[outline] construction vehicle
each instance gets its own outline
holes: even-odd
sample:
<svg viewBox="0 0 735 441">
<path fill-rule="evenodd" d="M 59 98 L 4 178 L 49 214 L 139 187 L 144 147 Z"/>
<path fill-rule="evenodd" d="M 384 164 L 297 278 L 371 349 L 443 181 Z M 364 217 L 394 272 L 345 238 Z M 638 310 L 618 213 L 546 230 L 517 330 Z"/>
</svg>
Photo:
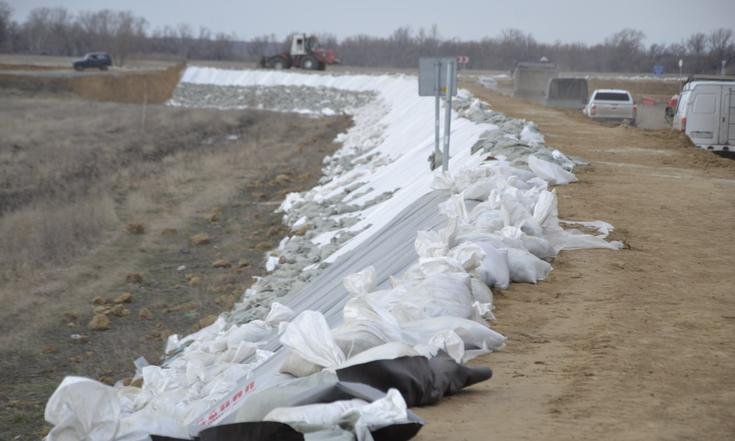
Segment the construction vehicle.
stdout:
<svg viewBox="0 0 735 441">
<path fill-rule="evenodd" d="M 263 56 L 260 61 L 260 67 L 276 69 L 289 69 L 293 67 L 309 70 L 324 70 L 327 65 L 337 64 L 341 61 L 337 58 L 335 51 L 331 49 L 323 49 L 319 47 L 317 36 L 309 36 L 302 33 L 292 35 L 290 51 L 271 56 Z"/>
</svg>

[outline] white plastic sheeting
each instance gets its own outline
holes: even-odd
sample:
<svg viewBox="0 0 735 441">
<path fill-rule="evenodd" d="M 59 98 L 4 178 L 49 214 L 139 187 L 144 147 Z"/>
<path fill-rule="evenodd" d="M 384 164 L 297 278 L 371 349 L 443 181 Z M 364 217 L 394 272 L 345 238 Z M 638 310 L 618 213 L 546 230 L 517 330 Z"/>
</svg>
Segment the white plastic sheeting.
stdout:
<svg viewBox="0 0 735 441">
<path fill-rule="evenodd" d="M 415 96 L 415 77 L 350 75 L 342 76 L 293 74 L 274 72 L 242 72 L 189 68 L 182 81 L 246 85 L 293 84 L 351 90 L 376 91 L 379 99 L 355 111 L 355 126 L 341 139 L 345 146 L 334 157 L 354 155 L 359 159 L 350 169 L 329 171 L 332 179 L 304 194 L 289 196 L 281 207 L 288 215 L 289 208 L 305 200 L 322 201 L 338 196 L 357 206 L 388 192 L 393 196 L 359 211 L 359 221 L 348 228 L 358 234 L 327 260 L 333 262 L 361 244 L 390 222 L 400 211 L 431 191 L 432 185 L 455 193 L 439 209 L 448 218 L 447 225 L 437 231 L 416 231 L 417 262 L 391 279 L 390 287 L 377 288 L 374 274 L 369 270 L 346 277 L 344 281 L 349 297 L 339 321 L 330 326 L 319 311 L 302 311 L 294 318 L 294 311 L 274 303 L 266 319 L 233 326 L 222 320 L 183 339 L 171 338 L 166 350 L 180 353 L 164 366 L 145 366 L 138 373 L 144 380 L 143 388 L 110 387 L 73 379 L 63 382 L 48 404 L 46 418 L 56 426 L 47 439 L 57 441 L 72 433 L 94 439 L 144 440 L 147 432 L 179 437 L 215 404 L 228 395 L 274 354 L 260 347 L 278 334 L 284 346 L 291 350 L 304 374 L 373 360 L 416 354 L 429 357 L 442 349 L 459 362 L 502 347 L 506 338 L 490 329 L 484 320 L 492 318 L 492 287 L 504 289 L 511 281 L 537 283 L 552 269 L 547 261 L 562 250 L 581 248 L 619 248 L 621 244 L 605 242 L 603 233 L 595 236 L 561 228 L 556 209 L 556 196 L 548 186 L 574 182 L 574 174 L 556 164 L 528 155 L 529 169 L 515 167 L 501 156 L 485 163 L 481 154 L 471 155 L 470 148 L 482 133 L 498 127 L 458 118 L 453 122 L 450 174 L 429 173 L 425 159 L 433 148 L 433 104 Z M 533 145 L 544 142 L 532 125 L 525 125 L 521 134 L 511 135 Z M 357 413 L 354 428 L 357 435 L 382 421 Z M 110 402 L 109 408 L 87 405 L 104 399 Z M 553 152 L 565 164 L 572 163 L 560 153 Z"/>
</svg>

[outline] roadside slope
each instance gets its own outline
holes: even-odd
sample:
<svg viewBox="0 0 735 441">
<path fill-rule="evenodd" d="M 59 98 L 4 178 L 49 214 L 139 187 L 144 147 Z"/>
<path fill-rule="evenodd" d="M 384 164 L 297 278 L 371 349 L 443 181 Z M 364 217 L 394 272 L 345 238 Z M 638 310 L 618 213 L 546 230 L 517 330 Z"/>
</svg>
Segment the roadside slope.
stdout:
<svg viewBox="0 0 735 441">
<path fill-rule="evenodd" d="M 551 146 L 591 161 L 591 165 L 574 170 L 581 182 L 558 188 L 560 217 L 564 219 L 604 219 L 616 226 L 615 238 L 624 240 L 630 248 L 619 252 L 584 250 L 561 254 L 549 279 L 538 286 L 516 285 L 496 297 L 498 320 L 494 327 L 511 339 L 505 351 L 477 360 L 494 368 L 495 379 L 443 402 L 441 406 L 417 410 L 429 422 L 418 438 L 424 441 L 438 439 L 561 439 L 732 439 L 735 433 L 732 409 L 735 402 L 735 378 L 731 375 L 735 360 L 735 300 L 731 293 L 735 281 L 730 260 L 735 253 L 731 230 L 735 209 L 735 163 L 689 146 L 683 138 L 670 132 L 606 127 L 586 120 L 573 112 L 549 109 L 489 92 L 480 86 L 466 85 L 474 94 L 507 115 L 535 121 Z"/>
</svg>

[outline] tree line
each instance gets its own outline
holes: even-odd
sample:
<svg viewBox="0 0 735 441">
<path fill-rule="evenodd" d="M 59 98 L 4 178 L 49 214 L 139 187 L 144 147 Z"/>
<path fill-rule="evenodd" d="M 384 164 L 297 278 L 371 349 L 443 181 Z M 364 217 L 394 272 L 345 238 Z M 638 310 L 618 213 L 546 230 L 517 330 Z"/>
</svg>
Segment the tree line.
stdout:
<svg viewBox="0 0 735 441">
<path fill-rule="evenodd" d="M 668 73 L 679 73 L 679 60 L 683 61 L 682 73 L 719 73 L 722 62 L 735 64 L 735 41 L 732 29 L 721 28 L 706 32 L 698 32 L 677 43 L 645 45 L 645 33 L 634 29 L 622 29 L 598 44 L 572 43 L 541 43 L 530 34 L 517 29 L 502 30 L 497 36 L 473 41 L 442 38 L 436 25 L 428 29 L 400 27 L 387 37 L 357 35 L 340 40 L 329 34 L 319 35 L 322 46 L 336 49 L 344 64 L 355 66 L 414 68 L 420 56 L 451 56 L 464 55 L 470 57 L 469 69 L 510 70 L 519 61 L 535 61 L 545 57 L 567 71 L 650 72 L 658 64 Z M 0 0 L 0 48 L 1 52 L 77 56 L 89 51 L 102 50 L 110 52 L 116 64 L 123 65 L 131 55 L 163 56 L 184 59 L 255 61 L 264 55 L 287 49 L 291 37 L 281 40 L 272 34 L 241 41 L 233 34 L 215 33 L 204 27 L 197 30 L 187 24 L 149 29 L 149 22 L 131 12 L 106 10 L 72 13 L 62 7 L 33 9 L 23 23 L 14 20 L 12 10 L 6 2 Z"/>
</svg>

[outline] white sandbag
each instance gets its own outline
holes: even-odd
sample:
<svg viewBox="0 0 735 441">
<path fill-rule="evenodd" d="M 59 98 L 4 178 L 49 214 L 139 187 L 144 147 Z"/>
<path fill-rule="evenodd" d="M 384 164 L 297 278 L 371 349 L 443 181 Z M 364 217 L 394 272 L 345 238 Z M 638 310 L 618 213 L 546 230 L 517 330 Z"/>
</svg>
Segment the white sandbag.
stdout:
<svg viewBox="0 0 735 441">
<path fill-rule="evenodd" d="M 527 251 L 513 248 L 507 249 L 508 257 L 508 264 L 510 272 L 510 279 L 514 282 L 537 283 L 545 278 L 552 268 L 550 264 L 540 259 Z"/>
<path fill-rule="evenodd" d="M 342 282 L 348 293 L 354 296 L 366 293 L 375 290 L 376 286 L 376 274 L 374 266 L 370 266 L 361 271 L 345 276 Z"/>
<path fill-rule="evenodd" d="M 297 353 L 293 351 L 288 351 L 284 361 L 279 369 L 280 373 L 288 374 L 298 378 L 308 377 L 321 371 L 323 367 L 308 361 L 303 358 Z"/>
<path fill-rule="evenodd" d="M 557 164 L 540 159 L 533 155 L 528 155 L 528 166 L 537 176 L 554 185 L 564 185 L 578 180 L 573 173 L 567 171 Z"/>
<path fill-rule="evenodd" d="M 396 389 L 390 388 L 385 397 L 374 401 L 364 406 L 355 408 L 345 413 L 342 417 L 342 424 L 348 424 L 352 426 L 358 441 L 372 440 L 372 436 L 370 432 L 395 424 L 408 423 L 407 405 L 400 392 Z"/>
<path fill-rule="evenodd" d="M 445 352 L 458 363 L 462 363 L 465 353 L 465 345 L 461 338 L 452 330 L 444 330 L 432 336 L 429 340 L 427 344 L 432 347 Z"/>
<path fill-rule="evenodd" d="M 344 414 L 349 411 L 357 408 L 366 406 L 369 403 L 360 399 L 353 399 L 349 400 L 342 400 L 329 403 L 323 403 L 289 407 L 278 407 L 272 410 L 264 417 L 263 421 L 267 421 L 280 422 L 288 425 L 301 432 L 309 432 L 321 430 L 339 425 Z"/>
<path fill-rule="evenodd" d="M 510 271 L 508 257 L 508 250 L 504 248 L 497 248 L 488 240 L 475 242 L 475 243 L 482 248 L 485 253 L 485 257 L 481 265 L 474 272 L 480 280 L 484 282 L 489 286 L 501 289 L 506 289 L 510 283 Z"/>
<path fill-rule="evenodd" d="M 390 342 L 379 345 L 362 352 L 348 359 L 342 367 L 347 367 L 379 360 L 390 360 L 406 356 L 421 356 L 428 357 L 433 356 L 436 352 L 423 345 L 412 346 L 405 343 L 396 341 L 397 342 Z"/>
<path fill-rule="evenodd" d="M 293 351 L 307 361 L 323 367 L 333 367 L 340 366 L 345 360 L 344 354 L 335 342 L 324 316 L 320 312 L 306 310 L 302 312 L 287 326 L 280 339 L 281 344 Z"/>
<path fill-rule="evenodd" d="M 265 340 L 274 330 L 262 320 L 253 320 L 253 321 L 237 326 L 231 327 L 224 336 L 226 343 L 228 349 L 239 347 L 241 341 L 255 343 Z"/>
<path fill-rule="evenodd" d="M 399 303 L 395 304 L 390 312 L 395 316 L 399 323 L 431 317 L 452 316 L 465 318 L 471 316 L 471 306 L 474 301 L 470 287 L 470 276 L 465 273 L 436 273 L 431 274 L 414 286 L 408 287 L 406 295 L 399 299 Z"/>
<path fill-rule="evenodd" d="M 402 329 L 404 342 L 413 345 L 427 344 L 435 335 L 449 330 L 453 331 L 463 342 L 465 346 L 465 353 L 470 349 L 476 349 L 488 351 L 500 350 L 504 345 L 506 338 L 500 334 L 491 329 L 486 325 L 472 320 L 456 317 L 435 317 L 433 318 L 414 321 L 403 324 Z"/>
<path fill-rule="evenodd" d="M 542 191 L 539 196 L 533 210 L 533 216 L 537 223 L 543 226 L 548 219 L 556 219 L 558 209 L 557 206 L 556 192 Z"/>
<path fill-rule="evenodd" d="M 90 379 L 79 377 L 69 376 L 64 379 L 51 396 L 47 403 L 44 414 L 46 421 L 55 426 L 46 437 L 47 441 L 76 441 L 80 440 L 99 441 L 107 441 L 114 440 L 117 435 L 120 422 L 121 412 L 119 400 L 115 390 L 111 387 Z"/>
<path fill-rule="evenodd" d="M 396 327 L 397 335 L 390 331 L 386 332 L 386 328 L 382 323 L 366 320 L 355 320 L 346 322 L 332 330 L 333 337 L 336 343 L 340 348 L 348 359 L 367 350 L 395 340 L 400 337 L 400 329 Z"/>
<path fill-rule="evenodd" d="M 451 196 L 448 200 L 438 205 L 440 213 L 451 219 L 458 219 L 459 221 L 463 221 L 467 220 L 468 216 L 467 208 L 462 195 L 455 195 L 457 194 Z"/>
<path fill-rule="evenodd" d="M 485 256 L 485 251 L 478 245 L 470 242 L 466 242 L 458 245 L 449 250 L 447 257 L 455 259 L 467 272 L 471 272 L 480 266 Z"/>
<path fill-rule="evenodd" d="M 267 324 L 271 326 L 277 326 L 280 322 L 290 321 L 295 315 L 294 311 L 290 308 L 277 302 L 273 302 L 271 305 L 270 310 L 264 321 Z"/>
<path fill-rule="evenodd" d="M 492 304 L 493 299 L 491 290 L 485 282 L 475 277 L 471 277 L 470 282 L 470 286 L 472 294 L 473 299 L 478 302 L 483 303 L 487 303 Z"/>
</svg>

